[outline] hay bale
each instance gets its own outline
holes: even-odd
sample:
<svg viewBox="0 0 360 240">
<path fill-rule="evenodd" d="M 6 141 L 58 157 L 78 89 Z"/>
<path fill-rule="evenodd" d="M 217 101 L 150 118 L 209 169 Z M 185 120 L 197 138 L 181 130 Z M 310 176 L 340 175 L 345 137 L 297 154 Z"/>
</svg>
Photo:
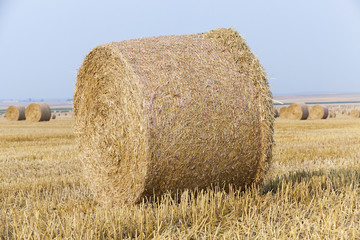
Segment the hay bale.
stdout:
<svg viewBox="0 0 360 240">
<path fill-rule="evenodd" d="M 302 103 L 294 103 L 289 106 L 286 111 L 286 118 L 292 120 L 305 120 L 307 119 L 309 115 L 309 111 L 307 105 Z"/>
<path fill-rule="evenodd" d="M 243 187 L 262 180 L 272 158 L 273 130 L 273 108 L 272 97 L 263 68 L 238 33 L 231 29 L 220 29 L 201 34 L 145 38 L 101 45 L 92 50 L 86 57 L 78 73 L 74 97 L 75 131 L 81 159 L 84 164 L 91 187 L 100 201 L 123 204 L 129 204 L 138 202 L 145 197 L 158 196 L 168 191 L 173 193 L 184 189 L 205 188 L 211 185 L 227 186 L 231 184 L 238 187 Z"/>
<path fill-rule="evenodd" d="M 309 112 L 309 119 L 324 119 L 328 118 L 329 112 L 328 108 L 320 105 L 315 105 L 313 106 L 312 106 Z"/>
<path fill-rule="evenodd" d="M 360 118 L 360 111 L 355 109 L 353 109 L 352 111 L 351 109 L 350 116 L 350 117 L 355 118 Z"/>
<path fill-rule="evenodd" d="M 19 106 L 11 105 L 13 106 L 9 106 L 6 111 L 6 118 L 11 121 L 15 121 L 24 120 L 26 119 L 25 114 L 25 107 L 23 106 Z"/>
<path fill-rule="evenodd" d="M 51 117 L 51 110 L 48 104 L 44 103 L 32 103 L 26 108 L 25 113 L 26 119 L 33 122 L 45 121 L 49 121 Z"/>
<path fill-rule="evenodd" d="M 273 111 L 274 117 L 277 118 L 280 116 L 278 110 L 274 108 Z"/>
<path fill-rule="evenodd" d="M 287 108 L 289 107 L 285 106 L 283 107 L 281 107 L 279 111 L 279 115 L 281 119 L 282 118 L 286 119 L 287 117 L 286 113 L 287 115 Z"/>
<path fill-rule="evenodd" d="M 56 115 L 57 114 L 53 113 L 51 119 L 54 119 L 52 120 L 56 119 Z"/>
<path fill-rule="evenodd" d="M 334 118 L 336 118 L 336 114 L 335 111 L 331 110 L 329 110 L 328 114 L 327 119 Z"/>
</svg>

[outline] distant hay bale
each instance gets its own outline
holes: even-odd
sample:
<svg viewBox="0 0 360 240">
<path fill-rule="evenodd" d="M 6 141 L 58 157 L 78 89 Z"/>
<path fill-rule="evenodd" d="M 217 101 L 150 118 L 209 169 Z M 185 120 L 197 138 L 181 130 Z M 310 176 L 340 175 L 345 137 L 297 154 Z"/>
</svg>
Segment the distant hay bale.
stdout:
<svg viewBox="0 0 360 240">
<path fill-rule="evenodd" d="M 327 119 L 332 118 L 336 118 L 336 114 L 335 111 L 329 110 L 329 112 L 327 118 Z"/>
<path fill-rule="evenodd" d="M 360 118 L 360 111 L 355 109 L 353 109 L 352 111 L 351 109 L 350 116 L 350 117 L 355 118 Z"/>
<path fill-rule="evenodd" d="M 279 117 L 279 113 L 277 109 L 274 108 L 273 111 L 274 117 L 277 118 Z"/>
<path fill-rule="evenodd" d="M 320 105 L 315 105 L 311 107 L 309 113 L 309 119 L 324 119 L 328 118 L 329 112 L 328 108 Z"/>
<path fill-rule="evenodd" d="M 286 114 L 287 112 L 287 108 L 289 107 L 285 106 L 283 107 L 281 107 L 279 111 L 279 117 L 281 118 L 285 118 L 286 119 L 287 118 Z"/>
<path fill-rule="evenodd" d="M 144 38 L 101 45 L 92 50 L 86 57 L 78 73 L 74 96 L 74 129 L 80 154 L 90 186 L 99 201 L 117 204 L 130 204 L 138 202 L 147 197 L 158 196 L 168 191 L 172 193 L 186 189 L 203 189 L 212 185 L 243 187 L 262 180 L 272 158 L 273 130 L 273 108 L 272 97 L 263 68 L 238 33 L 231 29 L 220 29 L 201 34 Z"/>
<path fill-rule="evenodd" d="M 23 106 L 19 106 L 11 105 L 13 106 L 9 106 L 6 111 L 6 118 L 11 121 L 16 121 L 25 120 L 25 107 Z"/>
<path fill-rule="evenodd" d="M 344 114 L 344 110 L 340 109 L 338 109 L 335 113 L 338 115 L 343 115 Z"/>
<path fill-rule="evenodd" d="M 32 103 L 26 108 L 25 112 L 26 120 L 28 120 L 32 122 L 47 121 L 49 121 L 51 117 L 51 110 L 48 104 L 44 103 Z"/>
<path fill-rule="evenodd" d="M 52 120 L 56 119 L 56 115 L 57 114 L 53 113 L 51 119 L 54 119 Z"/>
<path fill-rule="evenodd" d="M 305 120 L 307 119 L 309 115 L 309 111 L 307 105 L 302 103 L 294 103 L 289 106 L 286 111 L 286 118 L 292 120 Z"/>
</svg>

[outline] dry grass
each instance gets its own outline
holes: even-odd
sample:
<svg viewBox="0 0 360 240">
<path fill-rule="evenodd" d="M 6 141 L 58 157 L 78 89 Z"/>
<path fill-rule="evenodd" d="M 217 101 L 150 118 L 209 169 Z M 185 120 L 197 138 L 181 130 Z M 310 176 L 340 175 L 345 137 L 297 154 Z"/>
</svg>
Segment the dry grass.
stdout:
<svg viewBox="0 0 360 240">
<path fill-rule="evenodd" d="M 182 239 L 352 239 L 360 237 L 360 173 L 359 169 L 360 151 L 360 120 L 346 117 L 320 121 L 295 121 L 279 119 L 275 121 L 275 136 L 274 161 L 262 187 L 251 187 L 242 192 L 230 188 L 230 194 L 215 188 L 205 191 L 193 191 L 185 192 L 175 200 L 166 195 L 160 201 L 127 207 L 111 208 L 99 205 L 95 200 L 82 176 L 81 165 L 76 159 L 77 154 L 72 131 L 72 120 L 63 119 L 42 123 L 0 121 L 0 239 L 46 239 L 50 238 L 85 239 L 125 239 L 129 238 Z"/>
</svg>

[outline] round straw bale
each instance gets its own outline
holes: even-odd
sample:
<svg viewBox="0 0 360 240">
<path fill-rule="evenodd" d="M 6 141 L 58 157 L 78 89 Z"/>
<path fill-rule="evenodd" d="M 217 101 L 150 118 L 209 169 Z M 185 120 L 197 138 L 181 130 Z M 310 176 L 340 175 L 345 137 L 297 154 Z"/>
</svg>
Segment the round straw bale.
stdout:
<svg viewBox="0 0 360 240">
<path fill-rule="evenodd" d="M 13 106 L 9 106 L 6 111 L 6 118 L 11 121 L 14 121 L 25 120 L 25 107 L 23 106 L 17 106 L 11 105 Z"/>
<path fill-rule="evenodd" d="M 360 116 L 360 111 L 356 109 L 352 109 L 354 110 L 351 110 L 350 115 L 350 117 L 355 118 L 359 118 Z"/>
<path fill-rule="evenodd" d="M 214 185 L 243 187 L 262 180 L 272 158 L 273 130 L 273 108 L 272 97 L 263 68 L 238 33 L 231 29 L 217 29 L 203 34 L 155 37 L 129 40 L 121 42 L 101 45 L 92 50 L 86 57 L 78 73 L 74 96 L 75 131 L 81 158 L 84 164 L 86 175 L 95 194 L 100 201 L 122 204 L 130 204 L 138 202 L 145 197 L 158 196 L 168 191 L 172 193 L 185 189 L 204 188 Z"/>
<path fill-rule="evenodd" d="M 45 121 L 49 121 L 51 117 L 51 110 L 48 104 L 44 103 L 31 103 L 26 109 L 25 111 L 26 119 L 33 122 Z"/>
<path fill-rule="evenodd" d="M 298 103 L 293 103 L 295 104 L 291 104 L 287 109 L 286 114 L 286 118 L 292 120 L 305 120 L 307 119 L 309 115 L 309 111 L 307 105 L 302 103 L 296 104 Z"/>
<path fill-rule="evenodd" d="M 56 115 L 57 114 L 53 113 L 51 118 L 54 119 L 56 119 Z"/>
<path fill-rule="evenodd" d="M 287 118 L 286 113 L 287 115 L 287 108 L 289 107 L 285 106 L 280 108 L 279 113 L 280 118 L 285 118 L 286 119 Z"/>
<path fill-rule="evenodd" d="M 309 119 L 324 119 L 328 118 L 329 112 L 328 108 L 320 105 L 315 105 L 311 107 L 309 113 Z"/>
</svg>

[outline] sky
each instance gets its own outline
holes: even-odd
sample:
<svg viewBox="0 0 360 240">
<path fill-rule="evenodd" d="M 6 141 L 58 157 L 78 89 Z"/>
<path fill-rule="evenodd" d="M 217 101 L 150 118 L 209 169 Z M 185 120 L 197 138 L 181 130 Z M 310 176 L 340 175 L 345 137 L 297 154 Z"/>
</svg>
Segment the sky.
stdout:
<svg viewBox="0 0 360 240">
<path fill-rule="evenodd" d="M 234 27 L 246 41 L 265 69 L 274 95 L 291 94 L 344 93 L 360 93 L 360 0 L 237 0 L 184 0 L 180 1 L 158 0 L 130 0 L 126 1 L 106 0 L 0 0 L 0 99 L 26 99 L 31 98 L 54 99 L 58 98 L 65 99 L 72 98 L 76 80 L 77 71 L 80 67 L 87 53 L 96 46 L 104 43 L 121 41 L 136 38 L 165 35 L 192 34 L 204 32 L 221 27 Z"/>
</svg>

